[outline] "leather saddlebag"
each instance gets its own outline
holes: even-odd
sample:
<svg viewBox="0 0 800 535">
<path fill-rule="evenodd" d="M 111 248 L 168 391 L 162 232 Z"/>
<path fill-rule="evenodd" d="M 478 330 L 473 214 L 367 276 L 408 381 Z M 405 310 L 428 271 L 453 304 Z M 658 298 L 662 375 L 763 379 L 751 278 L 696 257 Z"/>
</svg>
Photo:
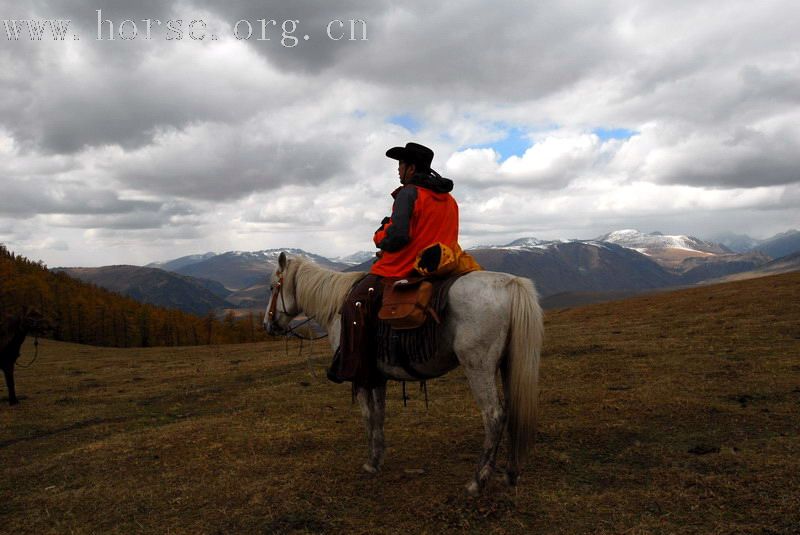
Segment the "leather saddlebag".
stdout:
<svg viewBox="0 0 800 535">
<path fill-rule="evenodd" d="M 384 290 L 382 304 L 378 314 L 379 319 L 388 322 L 393 329 L 401 330 L 418 328 L 423 325 L 429 316 L 433 317 L 435 321 L 439 322 L 438 316 L 429 306 L 433 292 L 433 283 L 422 279 L 402 279 L 398 280 L 387 280 Z"/>
</svg>

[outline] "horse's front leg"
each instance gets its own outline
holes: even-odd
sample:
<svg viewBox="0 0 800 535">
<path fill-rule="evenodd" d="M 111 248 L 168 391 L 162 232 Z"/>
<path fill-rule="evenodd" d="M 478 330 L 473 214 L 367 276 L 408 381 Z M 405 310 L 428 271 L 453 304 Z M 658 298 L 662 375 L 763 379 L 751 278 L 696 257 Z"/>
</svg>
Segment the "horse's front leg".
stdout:
<svg viewBox="0 0 800 535">
<path fill-rule="evenodd" d="M 14 373 L 14 362 L 13 360 L 9 363 L 4 363 L 2 369 L 5 376 L 5 379 L 8 390 L 9 396 L 9 405 L 15 405 L 19 403 L 18 399 L 17 399 L 15 390 Z"/>
<path fill-rule="evenodd" d="M 369 452 L 368 461 L 363 465 L 363 469 L 370 473 L 376 473 L 382 466 L 385 453 L 384 434 L 383 429 L 385 410 L 385 397 L 386 387 L 384 385 L 368 389 L 358 387 L 357 395 L 367 433 Z"/>
<path fill-rule="evenodd" d="M 373 403 L 371 390 L 363 387 L 358 387 L 356 395 L 361 411 L 364 424 L 366 429 L 367 437 L 367 442 L 369 450 L 368 459 L 371 460 L 363 465 L 364 470 L 373 474 L 378 470 L 372 466 L 371 461 L 373 457 L 373 428 L 372 424 L 373 416 Z"/>
<path fill-rule="evenodd" d="M 384 425 L 385 413 L 386 389 L 386 383 L 371 390 L 372 403 L 371 436 L 371 452 L 369 465 L 376 471 L 380 470 L 383 464 L 385 455 Z"/>
</svg>

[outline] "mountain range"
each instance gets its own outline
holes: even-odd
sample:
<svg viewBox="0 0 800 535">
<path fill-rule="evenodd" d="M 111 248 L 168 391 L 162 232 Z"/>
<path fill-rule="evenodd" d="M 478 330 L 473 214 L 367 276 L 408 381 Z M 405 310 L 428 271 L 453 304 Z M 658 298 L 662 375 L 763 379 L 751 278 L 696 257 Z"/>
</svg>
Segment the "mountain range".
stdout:
<svg viewBox="0 0 800 535">
<path fill-rule="evenodd" d="M 573 303 L 597 300 L 599 296 L 628 295 L 636 292 L 688 285 L 737 276 L 759 276 L 761 268 L 772 273 L 800 269 L 800 242 L 800 231 L 792 230 L 761 241 L 738 235 L 736 242 L 728 238 L 728 244 L 682 235 L 665 235 L 659 232 L 643 233 L 631 228 L 608 233 L 591 240 L 542 240 L 530 237 L 521 238 L 504 245 L 486 245 L 468 250 L 486 270 L 507 272 L 532 279 L 545 303 Z M 335 271 L 368 271 L 375 253 L 366 251 L 331 259 L 299 249 L 269 249 L 260 251 L 231 251 L 219 254 L 211 252 L 186 256 L 145 266 L 108 266 L 100 268 L 57 268 L 73 276 L 148 303 L 174 307 L 196 313 L 235 308 L 264 310 L 267 296 L 267 279 L 276 267 L 280 252 L 302 257 Z"/>
</svg>

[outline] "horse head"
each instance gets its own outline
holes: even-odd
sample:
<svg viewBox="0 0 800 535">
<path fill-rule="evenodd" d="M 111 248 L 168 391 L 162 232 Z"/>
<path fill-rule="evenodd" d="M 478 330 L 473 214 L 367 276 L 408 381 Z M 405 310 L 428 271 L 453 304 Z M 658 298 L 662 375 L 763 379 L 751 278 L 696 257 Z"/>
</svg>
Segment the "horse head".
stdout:
<svg viewBox="0 0 800 535">
<path fill-rule="evenodd" d="M 53 325 L 42 313 L 39 309 L 32 307 L 27 307 L 22 314 L 21 321 L 21 327 L 27 332 L 40 335 L 53 330 Z"/>
<path fill-rule="evenodd" d="M 278 266 L 271 276 L 270 285 L 270 297 L 263 322 L 265 328 L 269 334 L 282 334 L 286 333 L 292 320 L 301 312 L 297 304 L 295 289 L 295 277 L 296 267 L 284 252 L 280 252 Z"/>
<path fill-rule="evenodd" d="M 5 311 L 0 318 L 0 332 L 13 336 L 30 334 L 41 335 L 54 330 L 51 322 L 43 316 L 40 310 L 32 306 L 27 306 L 11 311 Z"/>
</svg>

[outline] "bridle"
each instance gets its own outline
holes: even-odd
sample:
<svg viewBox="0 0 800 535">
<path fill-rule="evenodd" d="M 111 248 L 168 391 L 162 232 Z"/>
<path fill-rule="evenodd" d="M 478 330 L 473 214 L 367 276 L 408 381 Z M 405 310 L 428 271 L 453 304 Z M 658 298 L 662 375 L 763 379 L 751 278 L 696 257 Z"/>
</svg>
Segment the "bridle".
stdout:
<svg viewBox="0 0 800 535">
<path fill-rule="evenodd" d="M 276 325 L 274 320 L 277 309 L 277 304 L 280 297 L 283 313 L 288 315 L 283 293 L 284 279 L 284 275 L 282 271 L 277 271 L 278 281 L 272 292 L 270 303 L 267 314 L 269 325 Z M 283 335 L 287 337 L 292 336 L 304 340 L 308 340 L 312 341 L 321 339 L 327 337 L 327 333 L 317 337 L 306 337 L 296 332 L 298 328 L 313 321 L 313 317 L 307 316 L 307 319 L 299 323 L 284 330 Z"/>
<path fill-rule="evenodd" d="M 270 303 L 267 314 L 269 325 L 274 324 L 274 318 L 277 307 L 277 302 L 279 295 L 282 302 L 284 313 L 286 313 L 286 307 L 283 295 L 283 290 L 284 276 L 282 272 L 278 270 L 277 274 L 279 278 L 276 287 L 272 291 Z M 279 290 L 276 293 L 275 289 Z"/>
</svg>

